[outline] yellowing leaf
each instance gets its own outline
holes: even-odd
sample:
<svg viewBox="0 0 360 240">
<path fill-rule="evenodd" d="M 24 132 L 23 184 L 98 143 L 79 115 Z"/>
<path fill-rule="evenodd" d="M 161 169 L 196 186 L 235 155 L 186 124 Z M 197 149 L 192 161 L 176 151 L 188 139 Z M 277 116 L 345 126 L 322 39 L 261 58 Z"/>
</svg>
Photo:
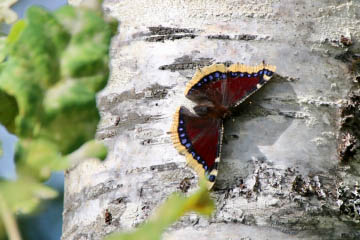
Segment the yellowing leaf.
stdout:
<svg viewBox="0 0 360 240">
<path fill-rule="evenodd" d="M 19 37 L 21 32 L 22 32 L 26 25 L 26 22 L 23 20 L 19 20 L 13 25 L 9 34 L 6 41 L 11 44 L 17 41 Z"/>
<path fill-rule="evenodd" d="M 24 178 L 14 181 L 10 181 L 0 180 L 0 193 L 1 197 L 5 200 L 6 204 L 12 212 L 16 213 L 27 214 L 35 211 L 38 206 L 38 204 L 41 200 L 53 198 L 57 196 L 57 192 L 49 187 L 43 184 L 37 182 L 30 178 Z"/>
<path fill-rule="evenodd" d="M 205 185 L 206 184 L 201 184 L 200 189 L 192 195 L 188 197 L 184 197 L 179 194 L 174 194 L 161 206 L 159 208 L 153 218 L 151 218 L 148 222 L 144 224 L 134 231 L 129 233 L 116 233 L 109 236 L 104 240 L 160 240 L 163 232 L 168 227 L 182 216 L 187 213 L 193 211 L 197 212 L 201 214 L 209 216 L 212 212 L 214 208 L 214 204 L 210 197 L 209 193 Z"/>
</svg>

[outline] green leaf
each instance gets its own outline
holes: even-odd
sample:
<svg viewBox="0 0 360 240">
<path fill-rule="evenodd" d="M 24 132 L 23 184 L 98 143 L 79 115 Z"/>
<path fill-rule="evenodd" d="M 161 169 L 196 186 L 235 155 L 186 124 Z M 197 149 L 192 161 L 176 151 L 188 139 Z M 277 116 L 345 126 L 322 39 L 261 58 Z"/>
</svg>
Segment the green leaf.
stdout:
<svg viewBox="0 0 360 240">
<path fill-rule="evenodd" d="M 22 175 L 29 176 L 35 176 L 41 180 L 45 180 L 50 177 L 52 171 L 61 170 L 58 166 L 64 164 L 66 168 L 68 163 L 66 160 L 58 150 L 58 146 L 52 141 L 50 141 L 45 138 L 39 138 L 37 139 L 21 139 L 17 145 L 15 159 L 18 161 L 22 159 L 26 159 L 26 163 L 20 162 L 17 165 L 17 172 Z"/>
<path fill-rule="evenodd" d="M 52 13 L 38 7 L 29 8 L 25 19 L 15 24 L 6 42 L 3 53 L 8 59 L 0 65 L 0 121 L 11 133 L 15 133 L 19 138 L 15 157 L 18 170 L 43 180 L 50 176 L 51 171 L 69 167 L 72 157 L 71 153 L 75 151 L 83 145 L 92 142 L 100 118 L 96 105 L 96 93 L 106 85 L 109 73 L 109 47 L 111 38 L 114 34 L 113 24 L 104 20 L 100 10 L 64 6 Z M 102 146 L 89 144 L 97 149 L 98 153 L 86 149 L 87 156 L 100 157 L 104 159 L 105 152 Z M 2 52 L 0 47 L 0 59 Z"/>
<path fill-rule="evenodd" d="M 174 194 L 161 206 L 159 208 L 154 216 L 154 217 L 134 231 L 129 233 L 118 233 L 112 234 L 104 239 L 108 240 L 160 240 L 163 232 L 168 227 L 182 216 L 188 212 L 195 211 L 201 214 L 209 216 L 212 212 L 214 208 L 214 204 L 210 197 L 209 193 L 205 184 L 202 183 L 199 190 L 189 197 L 184 197 L 179 194 Z"/>
<path fill-rule="evenodd" d="M 11 44 L 17 41 L 21 33 L 25 27 L 26 26 L 26 22 L 23 20 L 19 20 L 13 25 L 9 34 L 7 38 L 7 43 Z"/>
<path fill-rule="evenodd" d="M 18 114 L 19 111 L 18 108 L 16 100 L 13 96 L 9 95 L 4 91 L 3 90 L 2 92 L 0 88 L 0 99 L 1 104 L 0 109 L 0 123 L 5 126 L 10 133 L 14 133 L 15 131 L 15 118 Z"/>
<path fill-rule="evenodd" d="M 37 182 L 31 178 L 23 178 L 16 181 L 10 181 L 0 180 L 0 194 L 2 198 L 6 203 L 6 204 L 13 213 L 22 214 L 28 214 L 34 212 L 37 208 L 40 201 L 42 200 L 54 198 L 57 196 L 57 192 L 49 187 L 43 184 Z"/>
<path fill-rule="evenodd" d="M 53 142 L 42 139 L 33 140 L 27 139 L 23 139 L 20 144 L 17 144 L 16 159 L 28 159 L 26 166 L 19 164 L 17 166 L 18 173 L 25 176 L 36 175 L 40 180 L 44 180 L 50 177 L 52 171 L 59 171 L 69 167 L 70 165 L 79 163 L 84 160 L 91 158 L 95 158 L 103 160 L 107 154 L 107 148 L 101 143 L 94 140 L 88 141 L 75 151 L 68 155 L 63 156 L 62 154 L 57 151 L 57 145 Z"/>
<path fill-rule="evenodd" d="M 6 234 L 4 226 L 1 220 L 0 222 L 0 238 L 1 240 L 6 239 Z"/>
<path fill-rule="evenodd" d="M 0 221 L 1 219 L 0 223 L 0 237 L 5 234 L 2 234 L 2 228 L 6 228 L 6 234 L 10 240 L 17 240 L 21 239 L 21 238 L 18 226 L 13 213 L 8 206 L 6 201 L 2 196 L 0 193 Z M 7 239 L 5 235 L 5 239 Z M 2 238 L 0 238 L 0 239 L 4 239 Z"/>
<path fill-rule="evenodd" d="M 7 39 L 6 37 L 0 37 L 0 63 L 2 63 L 5 59 L 7 55 L 6 43 Z M 0 69 L 1 71 L 1 67 Z"/>
<path fill-rule="evenodd" d="M 17 17 L 16 13 L 9 8 L 13 5 L 13 4 L 17 2 L 17 0 L 1 0 L 0 3 L 0 22 L 5 22 L 8 24 L 10 24 L 16 21 Z"/>
</svg>

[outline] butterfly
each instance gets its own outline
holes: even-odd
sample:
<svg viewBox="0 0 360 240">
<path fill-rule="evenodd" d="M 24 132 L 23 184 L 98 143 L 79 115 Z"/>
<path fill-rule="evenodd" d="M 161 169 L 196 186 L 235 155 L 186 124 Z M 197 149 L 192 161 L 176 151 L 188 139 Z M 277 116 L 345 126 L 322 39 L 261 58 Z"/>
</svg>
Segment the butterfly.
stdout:
<svg viewBox="0 0 360 240">
<path fill-rule="evenodd" d="M 193 113 L 183 106 L 179 107 L 174 115 L 171 131 L 171 137 L 175 147 L 180 153 L 185 155 L 188 163 L 198 174 L 201 177 L 205 176 L 208 189 L 212 188 L 215 182 L 217 175 L 221 152 L 223 135 L 223 121 L 230 116 L 236 107 L 270 80 L 276 70 L 275 66 L 263 64 L 256 66 L 250 66 L 239 64 L 234 64 L 228 67 L 222 64 L 214 64 L 198 70 L 186 87 L 185 96 L 197 104 L 193 109 L 195 113 Z"/>
</svg>

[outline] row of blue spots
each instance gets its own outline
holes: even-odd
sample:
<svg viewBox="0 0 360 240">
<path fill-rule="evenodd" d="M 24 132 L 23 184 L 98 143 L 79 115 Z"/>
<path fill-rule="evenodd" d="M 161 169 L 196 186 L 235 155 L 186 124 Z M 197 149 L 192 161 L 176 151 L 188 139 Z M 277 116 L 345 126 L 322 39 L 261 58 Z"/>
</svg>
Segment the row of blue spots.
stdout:
<svg viewBox="0 0 360 240">
<path fill-rule="evenodd" d="M 212 73 L 202 78 L 196 85 L 196 86 L 200 87 L 204 84 L 212 81 L 216 81 L 222 79 L 226 79 L 227 77 L 226 73 L 217 72 L 213 72 L 215 73 Z"/>
<path fill-rule="evenodd" d="M 203 84 L 221 79 L 226 79 L 228 74 L 219 72 L 214 72 L 202 78 L 196 85 L 197 87 L 201 87 Z M 270 71 L 265 69 L 266 70 L 260 70 L 259 72 L 250 74 L 251 73 L 241 72 L 232 72 L 230 73 L 232 78 L 237 77 L 257 77 L 257 76 L 265 74 L 265 75 L 272 76 L 273 72 Z"/>
<path fill-rule="evenodd" d="M 208 170 L 208 166 L 207 166 L 205 161 L 198 155 L 196 153 L 194 150 L 191 150 L 190 152 L 192 155 L 194 159 L 196 159 L 199 164 L 203 165 L 204 169 L 207 170 Z"/>
<path fill-rule="evenodd" d="M 179 135 L 181 144 L 185 146 L 188 150 L 191 146 L 191 143 L 190 142 L 187 138 L 184 126 L 184 121 L 181 119 L 180 118 L 179 123 L 178 131 Z"/>
<path fill-rule="evenodd" d="M 264 74 L 270 76 L 274 73 L 270 71 L 265 69 L 266 70 L 261 70 L 256 73 L 251 73 L 253 74 L 248 73 L 244 72 L 246 73 L 240 72 L 231 72 L 231 77 L 235 78 L 236 77 L 256 77 L 260 75 L 260 76 Z"/>
<path fill-rule="evenodd" d="M 264 74 L 270 76 L 272 76 L 273 72 L 268 70 L 264 70 Z"/>
<path fill-rule="evenodd" d="M 190 142 L 187 138 L 185 134 L 182 134 L 182 133 L 184 130 L 185 129 L 180 127 L 179 129 L 180 135 L 179 133 L 181 144 L 184 145 L 188 150 L 191 146 L 191 143 Z M 182 136 L 184 137 L 181 137 Z"/>
<path fill-rule="evenodd" d="M 203 84 L 221 79 L 226 79 L 228 74 L 219 72 L 214 72 L 202 78 L 196 85 L 197 87 L 201 87 Z M 232 72 L 230 73 L 232 78 L 239 77 L 256 77 L 260 75 L 260 76 L 264 74 L 270 76 L 272 76 L 273 72 L 269 70 L 265 69 L 263 70 L 258 71 L 260 72 L 255 73 L 239 72 Z"/>
</svg>

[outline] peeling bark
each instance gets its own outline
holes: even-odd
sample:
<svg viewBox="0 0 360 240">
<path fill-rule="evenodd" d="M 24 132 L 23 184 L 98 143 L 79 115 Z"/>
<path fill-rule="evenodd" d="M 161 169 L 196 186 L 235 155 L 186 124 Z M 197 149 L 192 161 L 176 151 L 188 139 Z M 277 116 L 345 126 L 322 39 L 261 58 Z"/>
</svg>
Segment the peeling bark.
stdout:
<svg viewBox="0 0 360 240">
<path fill-rule="evenodd" d="M 270 0 L 261 1 L 209 0 L 183 1 L 179 0 L 123 1 L 106 0 L 104 6 L 106 13 L 120 20 L 120 34 L 113 42 L 110 82 L 107 87 L 98 97 L 98 105 L 102 116 L 97 135 L 110 149 L 109 157 L 103 164 L 90 160 L 79 165 L 66 174 L 64 221 L 62 239 L 100 239 L 111 232 L 131 229 L 146 220 L 153 210 L 174 191 L 193 192 L 197 185 L 197 177 L 191 169 L 185 166 L 185 159 L 173 147 L 168 133 L 175 110 L 180 104 L 191 105 L 182 95 L 196 68 L 216 63 L 228 64 L 237 62 L 254 65 L 264 61 L 277 66 L 277 73 L 267 85 L 239 107 L 237 113 L 225 123 L 225 141 L 216 185 L 212 195 L 216 202 L 217 210 L 209 220 L 193 214 L 184 217 L 167 231 L 163 239 L 238 239 L 360 239 L 360 191 L 358 186 L 360 167 L 358 117 L 359 76 L 360 2 L 350 0 L 304 1 Z"/>
</svg>

